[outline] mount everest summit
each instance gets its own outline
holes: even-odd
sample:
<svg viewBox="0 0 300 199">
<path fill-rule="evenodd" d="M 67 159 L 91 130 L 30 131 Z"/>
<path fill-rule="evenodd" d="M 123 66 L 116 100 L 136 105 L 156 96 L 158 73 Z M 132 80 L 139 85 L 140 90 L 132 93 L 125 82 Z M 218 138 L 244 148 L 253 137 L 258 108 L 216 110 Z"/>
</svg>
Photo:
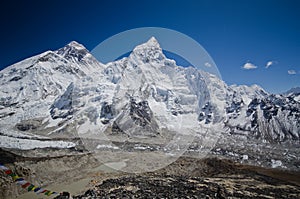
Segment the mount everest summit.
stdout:
<svg viewBox="0 0 300 199">
<path fill-rule="evenodd" d="M 282 147 L 282 153 L 287 153 L 286 146 L 290 147 L 299 144 L 300 134 L 300 108 L 299 93 L 290 93 L 286 95 L 276 95 L 268 93 L 258 86 L 233 85 L 229 86 L 214 75 L 194 68 L 177 66 L 175 61 L 167 58 L 163 53 L 158 42 L 154 37 L 147 42 L 134 48 L 129 56 L 105 65 L 96 60 L 90 52 L 82 45 L 74 41 L 55 51 L 48 51 L 32 57 L 10 66 L 0 71 L 0 147 L 26 149 L 50 147 L 59 148 L 71 148 L 78 144 L 65 138 L 76 137 L 91 134 L 95 136 L 113 135 L 137 138 L 154 139 L 159 139 L 174 131 L 188 135 L 188 131 L 193 131 L 193 135 L 201 134 L 202 129 L 206 128 L 221 133 L 218 137 L 221 146 L 215 148 L 214 153 L 236 156 L 237 152 L 234 147 L 240 146 L 239 150 L 243 151 L 238 156 L 247 153 L 240 148 L 246 147 L 245 143 L 254 143 L 258 145 Z M 298 160 L 296 151 L 293 160 Z"/>
</svg>

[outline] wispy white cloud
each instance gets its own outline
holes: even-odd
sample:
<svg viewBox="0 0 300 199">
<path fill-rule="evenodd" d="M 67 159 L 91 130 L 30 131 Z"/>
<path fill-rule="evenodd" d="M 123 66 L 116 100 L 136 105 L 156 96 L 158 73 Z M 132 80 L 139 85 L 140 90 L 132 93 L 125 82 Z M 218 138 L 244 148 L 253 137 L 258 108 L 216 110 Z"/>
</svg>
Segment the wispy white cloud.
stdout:
<svg viewBox="0 0 300 199">
<path fill-rule="evenodd" d="M 288 74 L 290 75 L 294 75 L 297 74 L 295 70 L 288 70 Z"/>
<path fill-rule="evenodd" d="M 248 62 L 246 63 L 241 67 L 244 69 L 248 70 L 252 69 L 256 69 L 258 67 L 252 63 Z"/>
<path fill-rule="evenodd" d="M 276 61 L 268 61 L 265 66 L 267 68 L 268 68 L 273 65 L 279 63 Z"/>
<path fill-rule="evenodd" d="M 212 66 L 209 62 L 205 62 L 204 66 L 205 65 L 207 67 L 211 67 Z"/>
</svg>

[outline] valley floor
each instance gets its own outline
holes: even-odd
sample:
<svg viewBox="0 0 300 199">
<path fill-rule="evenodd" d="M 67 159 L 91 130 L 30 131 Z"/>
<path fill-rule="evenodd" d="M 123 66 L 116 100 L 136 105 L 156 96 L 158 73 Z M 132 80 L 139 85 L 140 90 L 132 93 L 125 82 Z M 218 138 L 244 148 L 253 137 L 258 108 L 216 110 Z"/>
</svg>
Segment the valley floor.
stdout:
<svg viewBox="0 0 300 199">
<path fill-rule="evenodd" d="M 31 150 L 30 153 L 34 153 L 36 157 L 28 158 L 28 154 L 16 155 L 16 152 L 0 151 L 1 155 L 1 160 L 7 166 L 11 168 L 17 173 L 33 183 L 51 190 L 60 192 L 67 191 L 76 199 L 91 198 L 300 198 L 300 173 L 285 170 L 264 168 L 237 163 L 221 157 L 207 157 L 203 159 L 199 159 L 185 156 L 181 157 L 175 162 L 162 169 L 156 171 L 139 174 L 130 174 L 114 170 L 107 167 L 94 158 L 92 154 L 88 153 L 73 153 L 69 152 L 70 155 L 59 155 L 67 153 L 58 150 L 49 152 L 50 148 L 41 150 Z M 10 177 L 1 172 L 0 175 L 0 198 L 21 198 L 19 199 L 50 198 L 45 196 L 29 193 L 14 183 Z M 38 154 L 57 154 L 52 157 L 38 157 Z M 118 166 L 123 167 L 122 163 L 115 162 L 114 169 Z"/>
</svg>

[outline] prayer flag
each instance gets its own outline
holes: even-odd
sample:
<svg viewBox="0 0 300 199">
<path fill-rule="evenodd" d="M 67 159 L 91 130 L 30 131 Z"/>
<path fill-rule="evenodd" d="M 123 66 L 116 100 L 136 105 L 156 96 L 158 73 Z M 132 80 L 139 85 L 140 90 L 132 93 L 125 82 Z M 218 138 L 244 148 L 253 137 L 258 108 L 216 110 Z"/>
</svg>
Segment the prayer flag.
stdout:
<svg viewBox="0 0 300 199">
<path fill-rule="evenodd" d="M 29 186 L 30 184 L 31 183 L 27 182 L 23 185 L 22 184 L 22 188 L 25 188 Z"/>
</svg>

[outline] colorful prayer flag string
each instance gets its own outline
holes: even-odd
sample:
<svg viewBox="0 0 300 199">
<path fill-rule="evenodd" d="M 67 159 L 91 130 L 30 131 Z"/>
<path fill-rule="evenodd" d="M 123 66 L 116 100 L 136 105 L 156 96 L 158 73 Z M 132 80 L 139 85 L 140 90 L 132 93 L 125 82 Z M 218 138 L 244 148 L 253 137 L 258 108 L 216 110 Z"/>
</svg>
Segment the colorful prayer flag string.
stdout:
<svg viewBox="0 0 300 199">
<path fill-rule="evenodd" d="M 12 179 L 24 189 L 27 189 L 28 192 L 32 191 L 38 194 L 43 194 L 49 196 L 59 193 L 55 192 L 38 187 L 25 180 L 14 173 L 8 168 L 2 164 L 0 162 L 0 170 L 2 170 L 8 175 L 12 177 Z"/>
</svg>

